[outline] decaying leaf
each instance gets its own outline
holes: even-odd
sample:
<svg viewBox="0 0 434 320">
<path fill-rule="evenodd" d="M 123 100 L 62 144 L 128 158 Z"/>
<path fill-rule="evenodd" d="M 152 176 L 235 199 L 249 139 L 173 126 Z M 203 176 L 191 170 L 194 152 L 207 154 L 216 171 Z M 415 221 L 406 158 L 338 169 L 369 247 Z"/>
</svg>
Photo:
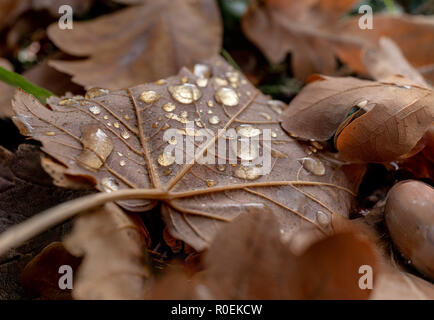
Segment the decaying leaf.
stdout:
<svg viewBox="0 0 434 320">
<path fill-rule="evenodd" d="M 433 66 L 430 54 L 434 48 L 434 24 L 431 17 L 380 15 L 373 15 L 374 29 L 360 29 L 359 24 L 359 16 L 338 20 L 360 1 L 349 0 L 343 1 L 317 0 L 302 1 L 292 0 L 266 0 L 259 3 L 254 1 L 249 10 L 243 18 L 243 29 L 245 33 L 264 53 L 273 62 L 280 62 L 288 52 L 292 52 L 292 67 L 297 78 L 304 80 L 312 73 L 332 74 L 336 66 L 335 56 L 348 65 L 355 71 L 362 74 L 366 74 L 362 51 L 366 48 L 376 48 L 378 41 L 382 36 L 388 37 L 395 41 L 411 64 L 417 68 Z M 427 74 L 428 78 L 433 79 L 432 74 Z"/>
<path fill-rule="evenodd" d="M 17 92 L 13 104 L 16 115 L 14 119 L 22 133 L 42 142 L 44 151 L 65 167 L 65 174 L 90 181 L 98 190 L 108 192 L 141 188 L 124 195 L 123 200 L 117 203 L 130 210 L 142 212 L 155 206 L 157 200 L 161 200 L 163 216 L 171 234 L 199 251 L 207 247 L 221 225 L 252 209 L 271 209 L 279 219 L 282 234 L 289 239 L 302 228 L 314 226 L 325 233 L 331 232 L 329 224 L 332 213 L 347 216 L 363 170 L 352 166 L 349 170 L 339 167 L 322 156 L 320 144 L 310 145 L 291 138 L 281 128 L 277 119 L 281 111 L 281 102 L 270 100 L 259 92 L 238 72 L 219 57 L 195 66 L 196 74 L 184 68 L 178 75 L 165 80 L 118 91 L 94 88 L 89 90 L 84 97 L 56 98 L 49 100 L 50 109 L 42 105 L 31 96 L 21 91 Z M 229 134 L 230 129 L 241 133 L 241 137 L 249 136 L 264 138 L 257 148 L 246 152 Z M 271 156 L 271 172 L 267 173 L 265 166 L 241 163 L 241 159 L 256 159 L 268 151 Z M 219 142 L 225 145 L 237 155 L 231 165 L 227 156 L 216 155 Z M 165 149 L 170 146 L 181 151 L 181 161 L 176 163 L 174 154 Z M 204 134 L 201 128 L 208 128 L 211 136 L 198 140 L 192 139 Z M 165 132 L 172 127 L 177 135 L 164 138 Z M 187 151 L 187 142 L 196 149 Z M 207 71 L 205 75 L 196 73 L 198 69 Z M 271 134 L 265 138 L 264 132 Z M 142 197 L 152 200 L 136 199 Z"/>
<path fill-rule="evenodd" d="M 380 82 L 361 80 L 354 78 L 336 78 L 324 76 L 317 76 L 290 104 L 281 117 L 282 127 L 288 132 L 304 140 L 314 139 L 320 141 L 325 141 L 335 136 L 335 143 L 342 159 L 351 161 L 382 162 L 392 161 L 406 156 L 417 144 L 424 135 L 434 120 L 434 95 L 431 89 L 417 85 L 411 81 L 401 77 L 393 77 Z"/>
<path fill-rule="evenodd" d="M 219 13 L 215 1 L 211 0 L 190 1 L 178 0 L 165 0 L 161 1 L 147 0 L 141 0 L 139 6 L 133 6 L 88 22 L 74 23 L 74 30 L 61 30 L 55 23 L 48 28 L 48 34 L 51 40 L 66 53 L 89 58 L 79 61 L 63 61 L 55 60 L 49 64 L 58 70 L 73 75 L 73 81 L 86 87 L 98 86 L 110 89 L 119 89 L 167 77 L 177 73 L 183 66 L 192 66 L 197 60 L 211 57 L 219 52 L 221 43 L 222 29 Z"/>
<path fill-rule="evenodd" d="M 73 292 L 74 299 L 96 299 L 100 300 L 123 299 L 142 299 L 145 293 L 146 280 L 151 275 L 145 260 L 146 239 L 143 227 L 140 223 L 140 219 L 133 219 L 112 203 L 108 203 L 103 207 L 84 214 L 76 220 L 72 233 L 65 239 L 64 243 L 67 250 L 76 256 L 85 256 L 76 274 Z"/>
<path fill-rule="evenodd" d="M 182 276 L 172 276 L 170 284 L 165 280 L 153 290 L 153 298 L 168 296 L 178 299 L 221 299 L 367 299 L 372 290 L 361 290 L 358 284 L 360 276 L 359 271 L 360 265 L 370 265 L 376 271 L 376 256 L 374 248 L 366 239 L 360 238 L 350 233 L 333 235 L 314 244 L 300 256 L 293 255 L 286 244 L 282 240 L 278 221 L 272 212 L 256 211 L 238 218 L 223 228 L 207 252 L 205 259 L 205 270 L 188 284 Z"/>
<path fill-rule="evenodd" d="M 49 175 L 41 168 L 40 161 L 41 153 L 36 146 L 21 145 L 15 153 L 0 147 L 0 234 L 12 226 L 20 223 L 41 211 L 63 202 L 84 195 L 85 191 L 74 191 L 53 186 Z M 21 246 L 8 252 L 0 258 L 0 299 L 21 299 L 27 297 L 19 284 L 19 275 L 26 264 L 50 242 L 57 241 L 69 230 L 69 224 L 67 223 L 55 228 L 51 229 Z"/>
</svg>

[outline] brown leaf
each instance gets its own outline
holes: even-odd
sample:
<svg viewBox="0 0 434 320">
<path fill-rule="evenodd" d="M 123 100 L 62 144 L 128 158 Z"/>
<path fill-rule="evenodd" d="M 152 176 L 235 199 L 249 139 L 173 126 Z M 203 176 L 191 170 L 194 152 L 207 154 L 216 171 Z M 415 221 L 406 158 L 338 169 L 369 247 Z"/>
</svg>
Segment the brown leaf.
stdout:
<svg viewBox="0 0 434 320">
<path fill-rule="evenodd" d="M 290 104 L 281 117 L 282 127 L 288 132 L 304 140 L 312 139 L 320 141 L 325 141 L 335 136 L 335 143 L 342 159 L 351 161 L 382 162 L 392 161 L 404 156 L 412 150 L 428 129 L 434 120 L 434 94 L 430 89 L 419 86 L 401 77 L 395 77 L 379 82 L 370 81 L 353 78 L 336 78 L 324 76 L 318 76 L 314 82 L 306 86 L 302 91 Z M 349 111 L 357 110 L 350 117 Z"/>
<path fill-rule="evenodd" d="M 64 51 L 70 54 L 89 58 L 79 61 L 63 61 L 55 60 L 49 64 L 58 70 L 73 75 L 73 81 L 86 87 L 99 86 L 111 89 L 119 89 L 145 82 L 153 81 L 175 74 L 184 66 L 192 66 L 197 60 L 211 57 L 219 52 L 221 44 L 222 30 L 220 18 L 215 1 L 211 0 L 190 1 L 178 0 L 162 1 L 142 0 L 140 6 L 133 6 L 108 15 L 102 16 L 88 22 L 74 23 L 74 30 L 60 30 L 55 23 L 48 28 L 48 33 L 51 40 Z"/>
<path fill-rule="evenodd" d="M 331 213 L 347 216 L 363 170 L 356 170 L 350 176 L 322 156 L 320 151 L 306 143 L 300 143 L 284 134 L 277 120 L 280 102 L 272 101 L 260 93 L 241 75 L 220 58 L 206 62 L 212 75 L 206 87 L 194 86 L 195 82 L 204 80 L 184 68 L 179 75 L 163 81 L 112 92 L 101 89 L 92 89 L 83 97 L 52 99 L 48 102 L 51 110 L 26 93 L 18 91 L 13 103 L 16 114 L 14 120 L 23 133 L 42 142 L 44 151 L 65 167 L 65 175 L 83 178 L 95 184 L 97 189 L 105 192 L 142 188 L 146 190 L 132 190 L 128 200 L 118 202 L 125 208 L 139 212 L 148 210 L 156 205 L 157 200 L 163 200 L 162 213 L 171 234 L 199 251 L 207 247 L 218 230 L 224 223 L 253 208 L 269 208 L 279 217 L 282 231 L 288 239 L 303 228 L 313 226 L 326 234 L 331 231 L 328 225 Z M 245 130 L 259 135 L 267 128 L 275 133 L 264 141 L 266 147 L 260 146 L 246 156 L 245 150 L 235 148 L 238 158 L 232 166 L 226 158 L 224 165 L 208 164 L 216 159 L 218 141 L 226 143 L 230 129 Z M 209 129 L 210 137 L 205 140 L 196 141 L 195 155 L 190 164 L 184 164 L 187 156 L 193 154 L 185 148 L 181 149 L 184 163 L 176 163 L 172 155 L 168 157 L 165 148 L 171 145 L 178 149 L 196 136 L 202 126 Z M 261 176 L 261 168 L 241 163 L 240 158 L 257 158 L 265 149 L 271 153 L 272 171 Z M 174 98 L 168 91 L 193 88 L 202 94 L 197 101 L 185 104 Z M 233 106 L 223 106 L 214 99 L 223 82 L 227 82 L 225 89 L 237 104 Z M 164 139 L 165 129 L 174 128 L 176 140 Z M 186 124 L 195 125 L 193 129 L 186 129 Z M 205 153 L 210 156 L 204 164 Z M 232 81 L 236 89 L 228 84 Z"/>
<path fill-rule="evenodd" d="M 359 16 L 351 18 L 338 20 L 360 1 L 341 1 L 319 0 L 302 1 L 290 0 L 266 0 L 259 3 L 253 2 L 249 10 L 243 18 L 242 24 L 245 34 L 262 50 L 269 60 L 275 63 L 282 61 L 288 52 L 292 52 L 292 66 L 296 77 L 303 80 L 312 73 L 332 74 L 337 65 L 335 60 L 336 56 L 355 71 L 363 74 L 367 73 L 363 60 L 362 50 L 366 48 L 375 48 L 380 38 L 384 36 L 390 38 L 397 43 L 410 63 L 417 68 L 432 67 L 433 61 L 430 54 L 433 50 L 434 36 L 432 19 L 418 16 L 411 16 L 403 15 L 399 16 L 373 15 L 374 26 L 373 30 L 359 29 Z M 428 78 L 433 79 L 432 74 L 427 74 Z"/>
<path fill-rule="evenodd" d="M 394 41 L 386 37 L 382 37 L 379 42 L 379 48 L 373 48 L 367 49 L 363 52 L 363 56 L 366 69 L 371 76 L 373 78 L 380 81 L 397 74 L 401 75 L 419 85 L 427 87 L 429 86 L 420 73 L 416 69 L 412 67 L 403 55 L 401 51 Z"/>
<path fill-rule="evenodd" d="M 12 226 L 20 223 L 41 211 L 63 202 L 87 194 L 83 191 L 73 191 L 53 186 L 50 177 L 40 166 L 40 159 L 41 153 L 37 147 L 22 144 L 14 154 L 0 146 L 0 234 Z M 18 277 L 25 265 L 50 242 L 58 240 L 69 230 L 69 222 L 56 228 L 53 228 L 4 255 L 0 259 L 0 299 L 20 299 L 26 296 L 18 282 Z"/>
<path fill-rule="evenodd" d="M 59 289 L 59 278 L 63 275 L 59 273 L 59 268 L 63 265 L 69 265 L 75 271 L 82 260 L 73 256 L 66 250 L 61 242 L 53 242 L 46 247 L 26 265 L 20 277 L 20 281 L 26 292 L 35 296 L 39 299 L 56 300 L 67 300 L 71 299 L 71 289 Z"/>
<path fill-rule="evenodd" d="M 125 299 L 142 299 L 145 293 L 146 281 L 150 274 L 145 261 L 145 253 L 146 241 L 139 220 L 134 220 L 112 203 L 108 203 L 102 208 L 96 209 L 81 216 L 76 220 L 73 231 L 65 240 L 65 247 L 76 256 L 85 256 L 76 274 L 73 292 L 74 299 L 96 299 L 100 300 Z"/>
</svg>

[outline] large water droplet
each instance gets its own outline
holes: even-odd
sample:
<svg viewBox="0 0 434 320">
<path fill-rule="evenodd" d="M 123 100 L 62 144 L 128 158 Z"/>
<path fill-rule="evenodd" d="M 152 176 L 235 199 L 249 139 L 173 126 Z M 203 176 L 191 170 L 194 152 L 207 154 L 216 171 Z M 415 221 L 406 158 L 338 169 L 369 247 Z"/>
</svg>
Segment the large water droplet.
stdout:
<svg viewBox="0 0 434 320">
<path fill-rule="evenodd" d="M 106 177 L 101 180 L 101 184 L 105 192 L 110 192 L 115 191 L 119 189 L 119 184 L 114 178 L 110 177 Z"/>
<path fill-rule="evenodd" d="M 160 98 L 159 94 L 156 92 L 151 90 L 148 90 L 144 91 L 140 94 L 139 99 L 140 100 L 148 104 L 151 104 L 157 102 Z"/>
<path fill-rule="evenodd" d="M 190 104 L 200 99 L 202 95 L 201 91 L 199 89 L 196 85 L 188 83 L 185 83 L 181 85 L 172 86 L 168 87 L 169 92 L 174 100 L 175 100 L 183 104 Z"/>
<path fill-rule="evenodd" d="M 109 136 L 100 128 L 96 125 L 86 125 L 81 128 L 82 135 L 81 136 L 81 142 L 83 146 L 83 150 L 76 158 L 78 164 L 87 169 L 99 169 L 113 150 L 113 143 Z"/>
<path fill-rule="evenodd" d="M 241 166 L 236 169 L 235 168 L 234 174 L 237 178 L 249 180 L 254 180 L 258 178 L 262 175 L 262 169 L 257 167 L 251 166 Z"/>
<path fill-rule="evenodd" d="M 175 158 L 172 154 L 167 152 L 163 152 L 163 153 L 159 155 L 157 160 L 160 165 L 163 166 L 169 166 L 173 164 L 175 160 Z"/>
<path fill-rule="evenodd" d="M 87 99 L 92 99 L 100 96 L 105 95 L 109 93 L 109 90 L 95 87 L 90 89 L 86 92 L 85 97 Z"/>
<path fill-rule="evenodd" d="M 215 98 L 218 103 L 228 106 L 235 106 L 239 104 L 239 97 L 236 92 L 233 89 L 229 88 L 224 87 L 217 89 L 217 90 L 215 94 Z"/>
<path fill-rule="evenodd" d="M 261 130 L 250 125 L 241 125 L 237 127 L 236 130 L 239 135 L 243 137 L 253 137 L 257 136 L 261 134 Z"/>
<path fill-rule="evenodd" d="M 315 175 L 319 176 L 323 176 L 325 173 L 325 167 L 323 163 L 318 159 L 314 157 L 306 157 L 301 159 L 302 166 L 308 171 Z"/>
</svg>

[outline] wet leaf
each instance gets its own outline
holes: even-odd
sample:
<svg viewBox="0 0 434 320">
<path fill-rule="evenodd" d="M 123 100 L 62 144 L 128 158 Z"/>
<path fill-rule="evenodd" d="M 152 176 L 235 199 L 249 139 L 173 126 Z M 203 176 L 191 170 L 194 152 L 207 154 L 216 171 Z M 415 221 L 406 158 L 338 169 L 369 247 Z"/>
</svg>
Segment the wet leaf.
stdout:
<svg viewBox="0 0 434 320">
<path fill-rule="evenodd" d="M 307 140 L 312 139 L 320 141 L 325 141 L 335 136 L 335 143 L 341 158 L 348 161 L 383 162 L 392 161 L 406 156 L 418 143 L 430 126 L 434 119 L 434 95 L 431 89 L 417 85 L 411 81 L 401 77 L 394 77 L 378 82 L 348 78 L 336 78 L 324 76 L 316 76 L 313 83 L 308 84 L 303 90 L 290 104 L 281 117 L 283 129 L 302 139 Z"/>
<path fill-rule="evenodd" d="M 102 16 L 90 21 L 75 23 L 73 30 L 60 30 L 55 23 L 48 28 L 48 33 L 51 40 L 66 53 L 89 58 L 78 61 L 68 61 L 54 60 L 49 64 L 58 70 L 73 75 L 73 81 L 86 87 L 98 86 L 113 89 L 124 88 L 144 82 L 153 81 L 175 74 L 184 66 L 192 66 L 197 60 L 208 58 L 218 53 L 220 49 L 222 33 L 221 21 L 215 1 L 211 0 L 189 1 L 180 0 L 170 1 L 166 0 L 162 1 L 142 0 L 139 6 L 130 7 L 108 15 Z"/>
<path fill-rule="evenodd" d="M 102 207 L 82 215 L 76 220 L 72 233 L 65 239 L 64 243 L 67 250 L 76 256 L 83 256 L 83 260 L 75 276 L 73 295 L 74 299 L 96 299 L 100 300 L 125 299 L 142 299 L 144 295 L 147 281 L 151 272 L 146 264 L 145 250 L 146 246 L 145 230 L 140 220 L 129 216 L 111 202 Z"/>
<path fill-rule="evenodd" d="M 331 232 L 329 224 L 331 213 L 347 216 L 363 171 L 360 167 L 338 167 L 327 159 L 318 148 L 291 138 L 281 128 L 278 121 L 280 103 L 272 102 L 259 92 L 240 74 L 219 57 L 195 67 L 211 71 L 206 87 L 198 85 L 204 78 L 184 69 L 178 75 L 165 80 L 117 91 L 94 88 L 89 90 L 84 97 L 54 98 L 49 101 L 50 110 L 20 90 L 14 98 L 15 121 L 22 133 L 42 142 L 44 151 L 65 167 L 65 176 L 79 178 L 93 183 L 98 190 L 105 192 L 140 188 L 160 190 L 153 200 L 123 200 L 117 202 L 128 210 L 143 212 L 155 206 L 158 200 L 162 200 L 162 213 L 170 233 L 199 251 L 205 249 L 223 224 L 252 209 L 270 209 L 278 216 L 283 235 L 290 238 L 305 227 L 312 227 L 326 234 Z M 267 128 L 272 131 L 256 149 L 244 150 L 235 140 L 231 141 L 230 129 L 245 137 L 262 137 Z M 241 164 L 241 159 L 256 159 L 265 152 L 271 153 L 271 172 L 262 174 L 262 167 Z M 221 164 L 215 165 L 219 140 L 238 155 L 232 165 L 227 157 L 219 155 Z M 187 141 L 193 147 L 193 138 L 199 139 L 202 127 L 209 128 L 209 138 L 194 141 L 197 145 L 192 152 L 186 148 Z M 163 136 L 169 128 L 175 129 L 175 138 Z M 181 160 L 175 161 L 173 150 L 181 150 Z M 216 116 L 221 120 L 217 123 L 209 120 Z M 137 195 L 129 198 L 141 198 L 137 189 Z M 216 101 L 221 101 L 229 105 L 225 106 Z M 166 147 L 173 147 L 172 151 L 167 151 Z"/>
</svg>

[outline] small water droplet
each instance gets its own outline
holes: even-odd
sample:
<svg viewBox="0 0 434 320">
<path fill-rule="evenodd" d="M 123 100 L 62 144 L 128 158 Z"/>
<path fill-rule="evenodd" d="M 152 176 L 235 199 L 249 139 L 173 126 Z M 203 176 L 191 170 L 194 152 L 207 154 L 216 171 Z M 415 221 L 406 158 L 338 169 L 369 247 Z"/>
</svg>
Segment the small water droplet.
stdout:
<svg viewBox="0 0 434 320">
<path fill-rule="evenodd" d="M 56 133 L 52 131 L 48 131 L 44 133 L 45 135 L 50 136 L 55 136 L 56 134 Z"/>
<path fill-rule="evenodd" d="M 363 108 L 368 104 L 368 100 L 363 100 L 357 103 L 357 105 L 358 107 Z"/>
<path fill-rule="evenodd" d="M 241 166 L 236 169 L 235 168 L 234 174 L 237 178 L 249 180 L 254 180 L 259 178 L 262 174 L 262 169 L 257 167 L 251 166 Z"/>
<path fill-rule="evenodd" d="M 205 64 L 195 64 L 193 74 L 194 72 L 194 75 L 200 78 L 204 78 L 207 79 L 211 77 L 212 75 L 212 70 L 210 66 Z"/>
<path fill-rule="evenodd" d="M 225 87 L 224 87 L 217 89 L 217 90 L 215 94 L 215 98 L 218 103 L 228 106 L 235 106 L 239 104 L 239 98 L 237 94 L 233 89 Z"/>
<path fill-rule="evenodd" d="M 302 166 L 308 171 L 315 175 L 319 176 L 323 176 L 325 173 L 325 167 L 323 163 L 318 159 L 313 157 L 306 157 L 301 159 Z"/>
<path fill-rule="evenodd" d="M 124 115 L 124 119 L 126 120 L 130 120 L 130 117 L 128 115 Z"/>
<path fill-rule="evenodd" d="M 173 113 L 167 113 L 166 112 L 165 117 L 169 119 L 175 120 L 177 121 L 185 124 L 188 123 L 188 120 L 183 117 L 181 117 Z"/>
<path fill-rule="evenodd" d="M 212 187 L 216 185 L 217 185 L 218 182 L 215 180 L 211 179 L 207 179 L 206 182 L 206 183 L 208 187 Z"/>
<path fill-rule="evenodd" d="M 170 86 L 168 89 L 173 99 L 183 104 L 190 104 L 200 99 L 202 95 L 201 91 L 199 89 L 196 85 L 188 83 L 181 84 L 183 85 Z"/>
<path fill-rule="evenodd" d="M 278 114 L 281 114 L 283 111 L 285 107 L 285 105 L 282 101 L 276 100 L 271 100 L 267 101 L 267 106 L 272 109 L 272 110 Z"/>
<path fill-rule="evenodd" d="M 235 71 L 231 72 L 226 72 L 226 74 L 225 74 L 227 79 L 233 84 L 237 84 L 239 79 L 239 73 Z"/>
<path fill-rule="evenodd" d="M 144 91 L 140 94 L 139 99 L 140 100 L 148 104 L 151 104 L 157 102 L 160 98 L 159 94 L 156 92 L 151 90 L 148 90 Z"/>
<path fill-rule="evenodd" d="M 271 137 L 276 138 L 277 137 L 277 133 L 273 132 L 271 133 Z"/>
<path fill-rule="evenodd" d="M 89 111 L 95 115 L 97 115 L 101 113 L 101 110 L 99 106 L 91 106 L 90 108 L 89 106 Z"/>
<path fill-rule="evenodd" d="M 128 139 L 130 137 L 130 133 L 128 131 L 124 130 L 123 130 L 121 134 L 121 137 L 125 139 Z"/>
<path fill-rule="evenodd" d="M 217 170 L 221 172 L 224 172 L 226 170 L 226 166 L 222 164 L 217 164 L 216 167 Z"/>
<path fill-rule="evenodd" d="M 208 107 L 212 108 L 213 106 L 214 108 L 214 104 L 210 99 L 207 103 Z"/>
<path fill-rule="evenodd" d="M 186 111 L 182 111 L 180 115 L 182 118 L 187 118 L 188 116 L 188 112 Z"/>
<path fill-rule="evenodd" d="M 316 218 L 317 216 L 317 221 L 321 226 L 325 227 L 329 225 L 331 221 L 331 217 L 330 214 L 326 213 L 322 211 L 318 210 L 317 213 Z"/>
<path fill-rule="evenodd" d="M 90 89 L 86 92 L 85 97 L 87 99 L 92 99 L 100 96 L 105 95 L 109 93 L 109 90 L 95 87 Z"/>
<path fill-rule="evenodd" d="M 164 79 L 160 79 L 156 81 L 155 80 L 155 84 L 160 85 L 162 85 L 166 83 L 166 80 Z"/>
<path fill-rule="evenodd" d="M 76 158 L 77 162 L 83 167 L 87 169 L 99 169 L 113 150 L 113 145 L 112 141 L 108 135 L 101 129 L 96 125 L 86 125 L 80 128 L 82 133 L 81 138 L 81 142 L 83 146 L 83 150 Z"/>
<path fill-rule="evenodd" d="M 123 157 L 123 154 L 121 152 L 117 152 L 117 153 L 119 157 Z"/>
<path fill-rule="evenodd" d="M 261 134 L 261 130 L 250 125 L 241 125 L 236 128 L 236 132 L 241 136 L 246 137 L 253 137 L 257 136 Z"/>
<path fill-rule="evenodd" d="M 213 111 L 212 110 L 208 110 L 207 113 L 208 114 L 213 114 Z"/>
<path fill-rule="evenodd" d="M 219 77 L 215 77 L 217 78 L 214 78 L 214 83 L 218 86 L 226 86 L 228 85 L 228 81 L 225 79 Z"/>
<path fill-rule="evenodd" d="M 216 125 L 220 123 L 220 120 L 218 116 L 216 115 L 212 116 L 208 119 L 208 121 L 209 123 L 213 125 Z"/>
<path fill-rule="evenodd" d="M 188 78 L 186 77 L 182 77 L 181 80 L 182 83 L 187 83 L 188 82 Z"/>
<path fill-rule="evenodd" d="M 63 98 L 65 99 L 61 99 L 58 103 L 58 105 L 65 106 L 69 106 L 74 104 L 78 101 L 73 100 L 75 99 L 67 98 Z"/>
<path fill-rule="evenodd" d="M 262 112 L 260 112 L 259 115 L 260 115 L 265 118 L 265 119 L 269 121 L 273 119 L 272 118 L 269 114 Z"/>
<path fill-rule="evenodd" d="M 119 184 L 114 178 L 110 177 L 106 177 L 101 180 L 101 184 L 105 192 L 110 192 L 115 191 L 119 189 Z"/>
<path fill-rule="evenodd" d="M 171 137 L 168 141 L 168 143 L 172 145 L 176 145 L 177 144 L 177 140 L 176 137 Z"/>
<path fill-rule="evenodd" d="M 162 152 L 164 153 L 160 154 L 157 160 L 160 165 L 163 166 L 169 166 L 173 164 L 175 160 L 175 158 L 172 154 L 167 152 Z"/>
<path fill-rule="evenodd" d="M 122 167 L 126 165 L 126 161 L 125 160 L 121 160 L 119 164 L 120 164 L 121 168 Z"/>
<path fill-rule="evenodd" d="M 162 107 L 163 110 L 167 112 L 171 112 L 175 110 L 176 108 L 175 104 L 169 102 L 169 103 L 164 104 Z"/>
<path fill-rule="evenodd" d="M 103 119 L 108 120 L 109 116 L 108 118 L 108 115 L 104 115 L 103 118 Z"/>
<path fill-rule="evenodd" d="M 118 122 L 114 122 L 113 125 L 115 128 L 120 128 L 120 124 Z"/>
<path fill-rule="evenodd" d="M 200 119 L 195 119 L 195 125 L 199 127 L 200 128 L 204 128 L 204 125 Z"/>
<path fill-rule="evenodd" d="M 207 87 L 208 83 L 208 79 L 204 78 L 199 78 L 195 80 L 197 81 L 196 82 L 197 86 L 204 88 Z"/>
</svg>

